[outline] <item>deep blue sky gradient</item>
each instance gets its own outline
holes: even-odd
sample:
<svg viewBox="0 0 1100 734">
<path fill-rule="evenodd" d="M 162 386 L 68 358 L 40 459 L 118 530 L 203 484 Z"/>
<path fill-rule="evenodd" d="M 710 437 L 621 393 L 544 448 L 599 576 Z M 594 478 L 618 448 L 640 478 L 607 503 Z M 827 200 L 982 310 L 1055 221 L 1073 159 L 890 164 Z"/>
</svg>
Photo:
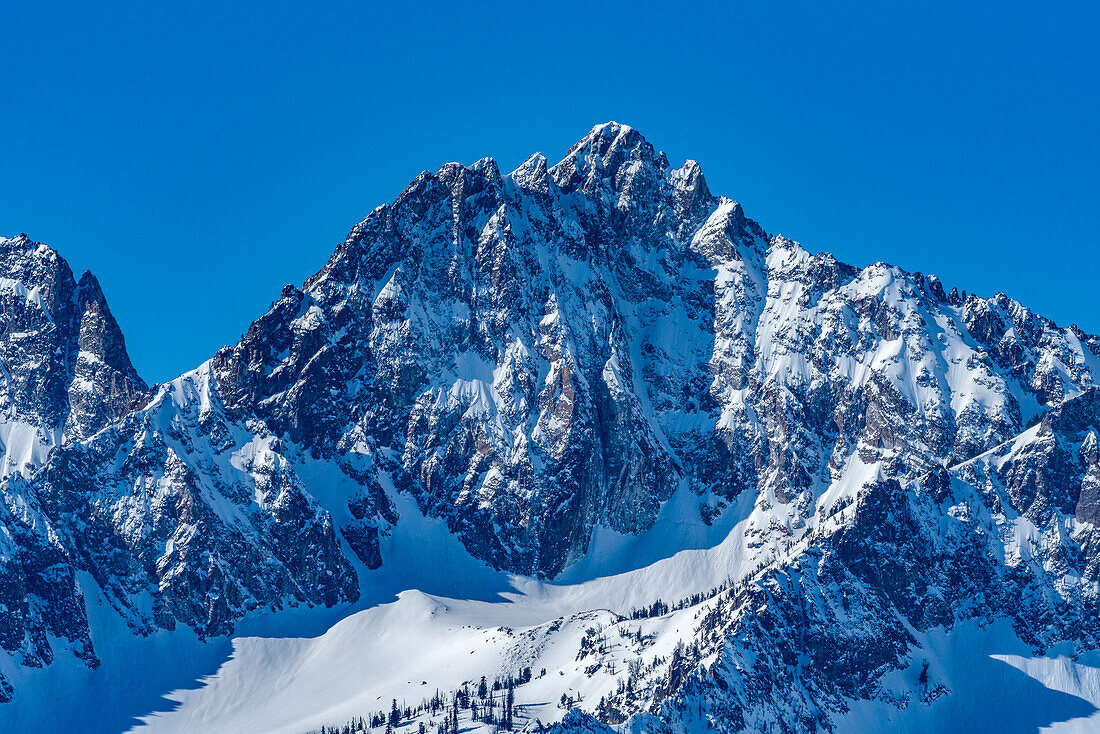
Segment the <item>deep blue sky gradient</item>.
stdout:
<svg viewBox="0 0 1100 734">
<path fill-rule="evenodd" d="M 537 149 L 555 161 L 594 124 L 611 119 L 632 124 L 677 165 L 688 157 L 699 160 L 713 191 L 737 198 L 764 227 L 859 265 L 879 260 L 940 275 L 945 283 L 986 295 L 1002 290 L 1056 320 L 1100 333 L 1098 226 L 1100 222 L 1100 6 L 1094 3 L 876 3 L 582 4 L 470 3 L 111 3 L 102 5 L 12 0 L 0 4 L 0 234 L 26 233 L 57 248 L 77 270 L 92 269 L 103 286 L 139 370 L 150 381 L 172 378 L 236 339 L 289 282 L 299 283 L 321 267 L 348 230 L 376 205 L 391 201 L 420 170 L 492 156 L 508 171 Z"/>
</svg>

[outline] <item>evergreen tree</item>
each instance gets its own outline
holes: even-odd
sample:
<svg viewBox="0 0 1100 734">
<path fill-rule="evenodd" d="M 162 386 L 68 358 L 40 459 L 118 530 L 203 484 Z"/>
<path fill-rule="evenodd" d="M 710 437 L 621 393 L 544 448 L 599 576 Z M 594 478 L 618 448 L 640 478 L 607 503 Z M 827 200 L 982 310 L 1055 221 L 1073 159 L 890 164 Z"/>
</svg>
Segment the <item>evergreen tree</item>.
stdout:
<svg viewBox="0 0 1100 734">
<path fill-rule="evenodd" d="M 504 727 L 509 730 L 513 729 L 514 689 L 510 682 L 506 694 L 504 716 Z"/>
</svg>

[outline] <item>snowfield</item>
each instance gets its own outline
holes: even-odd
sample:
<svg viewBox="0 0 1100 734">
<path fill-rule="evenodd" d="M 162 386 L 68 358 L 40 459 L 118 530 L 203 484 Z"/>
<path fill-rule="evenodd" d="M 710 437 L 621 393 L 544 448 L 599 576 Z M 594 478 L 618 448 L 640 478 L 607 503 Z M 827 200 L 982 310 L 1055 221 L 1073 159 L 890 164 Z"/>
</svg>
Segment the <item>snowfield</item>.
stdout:
<svg viewBox="0 0 1100 734">
<path fill-rule="evenodd" d="M 532 668 L 534 679 L 516 689 L 517 729 L 536 721 L 549 726 L 569 710 L 559 705 L 563 693 L 574 699 L 576 708 L 592 712 L 600 698 L 614 692 L 633 661 L 667 660 L 678 643 L 689 645 L 712 598 L 652 617 L 631 619 L 631 612 L 660 598 L 671 605 L 694 594 L 709 595 L 716 579 L 738 580 L 752 574 L 758 553 L 745 546 L 744 531 L 756 517 L 734 524 L 705 526 L 678 495 L 669 500 L 653 529 L 639 536 L 623 536 L 607 529 L 597 534 L 592 550 L 553 584 L 500 572 L 469 556 L 441 521 L 423 516 L 408 499 L 395 494 L 403 519 L 386 542 L 387 565 L 367 577 L 370 591 L 356 607 L 290 610 L 246 619 L 234 639 L 201 642 L 188 632 L 158 632 L 150 639 L 134 638 L 98 598 L 90 606 L 101 610 L 92 629 L 104 665 L 94 673 L 72 662 L 15 674 L 24 697 L 3 712 L 12 729 L 35 730 L 50 723 L 90 732 L 132 731 L 153 734 L 181 732 L 303 734 L 389 709 L 391 700 L 413 707 L 429 697 Z M 887 676 L 884 687 L 900 696 L 915 689 L 923 661 L 952 694 L 900 709 L 892 703 L 857 701 L 836 722 L 838 732 L 855 734 L 887 728 L 900 732 L 1092 732 L 1100 721 L 1100 656 L 1091 653 L 1074 661 L 1063 655 L 1035 656 L 1003 620 L 986 626 L 968 623 L 952 631 L 923 634 L 907 668 Z M 414 728 L 423 720 L 432 732 L 444 715 L 424 713 L 405 720 L 398 728 Z M 605 642 L 597 653 L 577 659 L 593 629 Z M 463 710 L 459 725 L 464 731 L 491 729 Z M 291 631 L 316 628 L 317 636 L 298 637 Z M 875 473 L 867 467 L 856 478 L 863 481 Z"/>
</svg>

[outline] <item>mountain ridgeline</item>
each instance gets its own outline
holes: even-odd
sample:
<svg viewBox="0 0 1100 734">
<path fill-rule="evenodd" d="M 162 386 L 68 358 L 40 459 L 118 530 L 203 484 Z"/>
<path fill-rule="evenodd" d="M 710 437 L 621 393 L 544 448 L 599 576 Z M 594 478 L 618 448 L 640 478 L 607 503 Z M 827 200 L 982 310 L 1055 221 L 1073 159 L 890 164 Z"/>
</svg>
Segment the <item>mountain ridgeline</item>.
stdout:
<svg viewBox="0 0 1100 734">
<path fill-rule="evenodd" d="M 718 579 L 688 643 L 562 726 L 597 731 L 605 724 L 645 731 L 688 731 L 700 719 L 720 731 L 827 731 L 852 700 L 887 700 L 884 676 L 913 666 L 918 633 L 1000 618 L 1038 652 L 1065 643 L 1080 651 L 1100 648 L 1100 390 L 1100 340 L 1073 327 L 1062 328 L 1002 294 L 987 298 L 946 290 L 936 278 L 878 263 L 860 269 L 766 232 L 735 201 L 713 194 L 694 160 L 676 168 L 633 128 L 609 122 L 595 128 L 554 165 L 538 154 L 507 175 L 490 159 L 422 173 L 393 202 L 372 211 L 302 287 L 288 286 L 239 341 L 171 382 L 148 387 L 130 364 L 121 334 L 92 275 L 76 280 L 58 253 L 25 237 L 0 240 L 0 407 L 3 472 L 0 501 L 0 700 L 19 696 L 11 671 L 50 665 L 59 654 L 99 664 L 85 598 L 100 594 L 137 636 L 187 627 L 203 638 L 229 634 L 244 617 L 289 606 L 354 603 L 366 578 L 387 563 L 384 542 L 405 519 L 396 498 L 412 498 L 416 512 L 440 520 L 472 556 L 497 569 L 545 580 L 557 579 L 588 553 L 597 528 L 632 537 L 649 531 L 673 496 L 688 497 L 698 524 L 736 523 L 751 573 Z M 932 668 L 921 685 L 926 704 L 948 691 Z"/>
</svg>

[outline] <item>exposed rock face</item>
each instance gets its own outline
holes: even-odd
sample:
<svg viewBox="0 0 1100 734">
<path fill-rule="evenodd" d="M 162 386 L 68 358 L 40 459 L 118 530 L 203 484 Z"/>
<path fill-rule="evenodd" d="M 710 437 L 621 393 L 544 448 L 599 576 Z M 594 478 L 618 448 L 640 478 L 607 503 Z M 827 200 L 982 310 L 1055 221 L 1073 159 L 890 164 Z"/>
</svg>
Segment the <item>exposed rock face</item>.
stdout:
<svg viewBox="0 0 1100 734">
<path fill-rule="evenodd" d="M 612 123 L 596 127 L 553 167 L 539 154 L 505 176 L 491 159 L 419 175 L 394 203 L 372 211 L 301 288 L 290 286 L 239 342 L 194 371 L 148 392 L 129 364 L 118 329 L 90 275 L 76 285 L 57 255 L 24 239 L 4 240 L 4 394 L 12 425 L 33 426 L 32 450 L 6 454 L 4 559 L 2 602 L 18 611 L 0 632 L 0 645 L 32 664 L 49 663 L 48 631 L 94 663 L 74 570 L 86 571 L 139 633 L 184 624 L 206 635 L 226 633 L 249 610 L 300 602 L 329 604 L 358 597 L 357 571 L 385 564 L 379 541 L 399 521 L 388 487 L 413 496 L 423 513 L 443 519 L 472 554 L 501 569 L 549 579 L 585 553 L 597 525 L 628 534 L 646 530 L 676 491 L 693 493 L 708 525 L 748 492 L 752 512 L 742 519 L 757 571 L 715 598 L 692 645 L 602 711 L 606 720 L 652 731 L 704 715 L 727 731 L 828 729 L 847 699 L 888 698 L 879 678 L 911 663 L 914 633 L 976 619 L 1010 618 L 1021 638 L 1041 649 L 1063 639 L 1096 648 L 1100 450 L 1097 445 L 1100 341 L 1075 329 L 1062 329 L 1009 299 L 946 294 L 938 279 L 879 263 L 858 269 L 764 231 L 732 200 L 713 196 L 694 161 L 675 168 L 633 129 Z M 319 466 L 332 470 L 321 488 L 307 478 Z M 334 475 L 354 488 L 342 494 L 329 488 Z M 922 696 L 943 695 L 932 673 Z M 577 715 L 566 721 L 573 730 L 595 725 Z M 1037 541 L 1020 547 L 1019 530 Z"/>
<path fill-rule="evenodd" d="M 929 667 L 916 635 L 970 621 L 983 625 L 1007 619 L 1020 639 L 1041 653 L 1066 640 L 1079 652 L 1100 648 L 1100 596 L 1096 582 L 1096 526 L 1087 516 L 1094 500 L 1096 426 L 1100 425 L 1099 392 L 1094 388 L 1049 410 L 1039 424 L 978 457 L 910 483 L 881 478 L 832 488 L 841 495 L 819 504 L 817 514 L 756 573 L 696 607 L 697 626 L 667 664 L 646 669 L 593 713 L 637 732 L 691 731 L 698 727 L 723 731 L 831 731 L 853 701 L 872 700 L 902 708 L 927 705 L 952 692 L 937 669 Z M 900 673 L 903 688 L 884 686 L 886 673 Z"/>
<path fill-rule="evenodd" d="M 342 554 L 331 516 L 308 494 L 279 448 L 279 439 L 261 428 L 247 434 L 227 421 L 201 369 L 186 379 L 156 388 L 148 405 L 86 441 L 60 447 L 37 478 L 44 508 L 59 525 L 66 544 L 82 569 L 87 570 L 135 630 L 144 634 L 158 627 L 170 630 L 183 623 L 204 636 L 228 633 L 241 615 L 256 608 L 281 606 L 285 600 L 329 605 L 358 597 L 358 577 Z"/>
<path fill-rule="evenodd" d="M 532 158 L 512 176 L 502 177 L 491 160 L 466 168 L 454 164 L 417 178 L 393 205 L 377 209 L 353 231 L 325 268 L 300 291 L 288 288 L 270 313 L 254 325 L 240 345 L 218 354 L 212 365 L 227 405 L 244 415 L 256 410 L 268 423 L 324 457 L 359 446 L 374 456 L 393 453 L 387 465 L 399 487 L 414 493 L 425 511 L 444 516 L 472 550 L 500 567 L 551 576 L 584 550 L 594 522 L 629 531 L 646 527 L 685 471 L 659 426 L 649 419 L 651 400 L 670 406 L 687 394 L 706 393 L 706 380 L 692 374 L 708 359 L 702 345 L 684 355 L 669 356 L 670 335 L 653 330 L 652 340 L 634 338 L 646 322 L 679 310 L 684 329 L 707 332 L 714 318 L 695 276 L 687 303 L 652 303 L 654 289 L 665 301 L 681 288 L 674 282 L 681 269 L 701 270 L 706 263 L 690 249 L 690 238 L 714 203 L 695 165 L 675 171 L 636 132 L 610 127 L 597 130 L 550 172 L 541 156 Z M 667 375 L 643 401 L 636 390 L 643 370 Z M 735 233 L 749 241 L 764 234 L 757 228 Z"/>
<path fill-rule="evenodd" d="M 0 291 L 3 338 L 0 342 L 3 460 L 0 505 L 0 646 L 24 666 L 50 665 L 55 656 L 53 638 L 90 665 L 97 665 L 77 572 L 86 570 L 138 633 L 183 623 L 204 635 L 225 633 L 246 610 L 301 601 L 330 604 L 359 596 L 356 575 L 341 551 L 330 517 L 306 492 L 277 450 L 278 440 L 262 429 L 244 436 L 224 420 L 215 394 L 195 392 L 195 380 L 178 381 L 150 392 L 130 363 L 120 331 L 93 276 L 87 272 L 77 283 L 66 263 L 52 249 L 23 237 L 0 240 Z M 217 461 L 233 437 L 245 446 L 232 460 Z M 11 685 L 0 677 L 0 699 L 11 697 Z"/>
<path fill-rule="evenodd" d="M 11 239 L 0 238 L 0 448 L 0 609 L 0 646 L 23 665 L 39 666 L 51 663 L 54 655 L 48 637 L 58 638 L 91 665 L 98 664 L 88 632 L 84 603 L 68 549 L 58 536 L 57 527 L 42 506 L 38 488 L 27 480 L 55 446 L 91 435 L 130 409 L 147 389 L 128 359 L 121 333 L 93 276 L 88 272 L 77 282 L 67 264 L 51 249 L 22 235 Z M 0 674 L 0 701 L 10 696 L 10 685 Z"/>
<path fill-rule="evenodd" d="M 1093 382 L 1091 346 L 1001 297 L 951 306 L 938 281 L 877 264 L 860 271 L 781 238 L 769 238 L 734 202 L 713 197 L 694 161 L 674 170 L 635 130 L 612 124 L 597 127 L 552 168 L 538 155 L 504 177 L 490 159 L 420 175 L 392 205 L 378 208 L 355 228 L 324 269 L 298 290 L 291 287 L 235 348 L 222 350 L 211 363 L 223 401 L 236 416 L 258 415 L 275 431 L 326 457 L 356 449 L 370 454 L 427 512 L 443 516 L 475 554 L 509 570 L 552 577 L 585 549 L 594 524 L 634 533 L 650 525 L 659 506 L 683 481 L 702 496 L 729 497 L 751 488 L 773 503 L 806 510 L 857 450 L 865 461 L 887 460 L 891 474 L 908 479 L 987 450 L 1023 428 L 1020 398 L 1031 407 L 1062 398 L 1050 385 L 1076 390 Z"/>
<path fill-rule="evenodd" d="M 15 457 L 7 453 L 6 473 L 17 472 L 37 462 L 42 450 L 63 440 L 85 438 L 125 413 L 147 389 L 129 361 L 122 335 L 92 274 L 85 273 L 78 283 L 64 260 L 51 249 L 22 235 L 11 239 L 0 238 L 0 299 L 2 303 L 3 335 L 0 356 L 6 368 L 0 398 L 6 413 L 38 431 L 33 440 L 33 456 Z"/>
</svg>

